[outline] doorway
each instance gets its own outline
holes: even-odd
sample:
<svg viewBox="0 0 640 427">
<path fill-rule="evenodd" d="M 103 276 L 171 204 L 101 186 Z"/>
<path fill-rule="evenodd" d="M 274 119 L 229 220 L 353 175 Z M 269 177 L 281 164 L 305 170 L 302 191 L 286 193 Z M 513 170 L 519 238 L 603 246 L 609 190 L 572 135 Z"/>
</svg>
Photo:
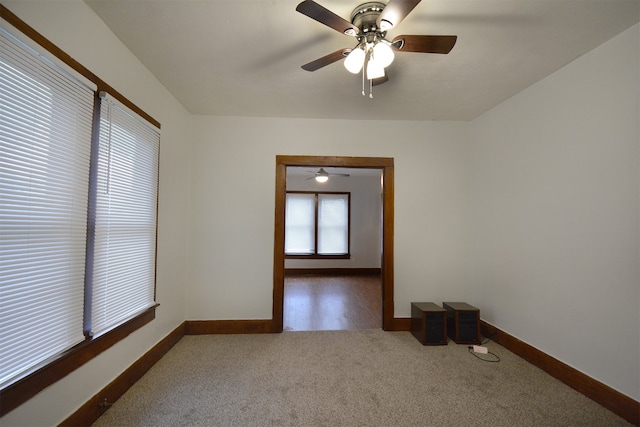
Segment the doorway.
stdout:
<svg viewBox="0 0 640 427">
<path fill-rule="evenodd" d="M 382 329 L 387 330 L 394 330 L 393 281 L 393 183 L 394 173 L 393 158 L 347 157 L 319 156 L 276 156 L 276 189 L 275 212 L 274 253 L 274 278 L 272 332 L 282 332 L 283 326 L 284 293 L 285 279 L 285 261 L 284 252 L 286 185 L 286 167 L 291 166 L 300 166 L 317 168 L 324 167 L 334 167 L 380 169 L 382 177 L 382 209 L 383 213 L 382 228 L 381 283 L 382 289 Z"/>
</svg>

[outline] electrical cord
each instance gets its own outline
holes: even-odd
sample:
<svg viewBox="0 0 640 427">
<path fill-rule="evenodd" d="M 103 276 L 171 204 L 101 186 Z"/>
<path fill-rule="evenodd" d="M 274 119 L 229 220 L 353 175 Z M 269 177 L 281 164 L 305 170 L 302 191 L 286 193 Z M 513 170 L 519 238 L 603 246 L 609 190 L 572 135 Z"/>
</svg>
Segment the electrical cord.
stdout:
<svg viewBox="0 0 640 427">
<path fill-rule="evenodd" d="M 499 356 L 492 352 L 488 351 L 486 354 L 490 355 L 495 359 L 488 359 L 481 357 L 473 350 L 473 346 L 468 346 L 468 352 L 470 353 L 477 358 L 483 361 L 493 363 L 497 363 L 501 360 Z M 483 346 L 492 339 L 495 334 L 485 338 L 485 340 L 480 342 L 482 346 Z"/>
<path fill-rule="evenodd" d="M 480 360 L 486 362 L 497 363 L 501 360 L 499 356 L 492 352 L 489 351 L 485 354 L 493 356 L 496 359 L 486 359 L 482 357 L 479 356 L 478 353 L 474 352 L 473 347 L 474 346 L 468 346 L 468 352 Z"/>
</svg>

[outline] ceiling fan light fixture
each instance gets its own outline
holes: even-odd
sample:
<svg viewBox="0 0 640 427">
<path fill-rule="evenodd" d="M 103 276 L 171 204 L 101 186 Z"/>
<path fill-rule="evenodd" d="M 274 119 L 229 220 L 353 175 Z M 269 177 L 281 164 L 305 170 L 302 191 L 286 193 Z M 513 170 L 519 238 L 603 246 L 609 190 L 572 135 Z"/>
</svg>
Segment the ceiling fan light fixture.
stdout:
<svg viewBox="0 0 640 427">
<path fill-rule="evenodd" d="M 345 59 L 344 64 L 345 68 L 352 74 L 358 74 L 362 68 L 364 64 L 366 54 L 364 50 L 359 47 L 355 47 L 349 54 Z"/>
<path fill-rule="evenodd" d="M 366 81 L 369 81 L 369 97 L 373 98 L 372 88 L 389 80 L 384 69 L 392 64 L 396 51 L 447 54 L 456 43 L 457 36 L 449 35 L 403 35 L 395 37 L 391 42 L 385 39 L 387 32 L 400 24 L 422 0 L 380 0 L 368 1 L 356 7 L 351 14 L 351 20 L 348 21 L 312 0 L 304 0 L 296 6 L 297 11 L 339 32 L 356 38 L 358 44 L 354 49 L 343 48 L 302 66 L 305 71 L 313 71 L 342 59 L 345 67 L 350 73 L 357 74 L 362 72 L 362 95 L 366 96 L 365 89 Z"/>
<path fill-rule="evenodd" d="M 390 65 L 393 61 L 395 56 L 393 51 L 389 45 L 385 41 L 380 41 L 374 46 L 373 51 L 376 61 L 380 61 L 379 62 L 383 68 L 385 68 Z"/>
<path fill-rule="evenodd" d="M 382 19 L 380 22 L 380 30 L 383 31 L 387 31 L 394 27 L 393 23 L 386 19 Z"/>
<path fill-rule="evenodd" d="M 319 183 L 322 183 L 327 182 L 329 178 L 329 174 L 322 168 L 321 168 L 316 172 L 315 176 L 315 180 Z"/>
<path fill-rule="evenodd" d="M 372 80 L 378 78 L 384 77 L 385 74 L 384 69 L 380 61 L 372 57 L 367 64 L 367 79 Z"/>
</svg>

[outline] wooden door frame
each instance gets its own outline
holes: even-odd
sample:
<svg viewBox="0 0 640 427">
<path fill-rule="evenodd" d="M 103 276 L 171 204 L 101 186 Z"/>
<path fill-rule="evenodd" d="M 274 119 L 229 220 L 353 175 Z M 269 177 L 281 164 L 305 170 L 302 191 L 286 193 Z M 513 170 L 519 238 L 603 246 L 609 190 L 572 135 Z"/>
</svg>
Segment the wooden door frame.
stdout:
<svg viewBox="0 0 640 427">
<path fill-rule="evenodd" d="M 300 156 L 276 155 L 274 254 L 273 279 L 274 283 L 273 294 L 272 332 L 283 332 L 284 279 L 285 261 L 284 251 L 285 229 L 286 172 L 287 166 L 363 168 L 380 169 L 382 173 L 382 200 L 383 210 L 382 233 L 382 257 L 381 261 L 382 279 L 382 329 L 388 331 L 394 330 L 394 256 L 393 252 L 394 232 L 394 158 L 317 156 Z"/>
</svg>

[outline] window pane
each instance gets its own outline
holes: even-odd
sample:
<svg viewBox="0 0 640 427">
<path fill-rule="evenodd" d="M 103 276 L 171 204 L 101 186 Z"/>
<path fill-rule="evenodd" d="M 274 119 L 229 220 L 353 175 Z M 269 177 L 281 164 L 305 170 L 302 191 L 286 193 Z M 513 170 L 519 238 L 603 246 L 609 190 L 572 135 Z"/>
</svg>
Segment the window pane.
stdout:
<svg viewBox="0 0 640 427">
<path fill-rule="evenodd" d="M 318 254 L 344 254 L 348 253 L 348 229 L 349 219 L 348 214 L 349 196 L 346 194 L 318 194 Z"/>
<path fill-rule="evenodd" d="M 101 97 L 101 111 L 97 190 L 95 214 L 95 244 L 94 248 L 91 319 L 90 331 L 95 334 L 117 325 L 154 305 L 156 226 L 159 132 L 123 106 L 108 97 Z"/>
<path fill-rule="evenodd" d="M 287 193 L 286 198 L 285 242 L 285 254 L 314 254 L 315 241 L 314 232 L 315 222 L 315 194 L 305 194 Z"/>
<path fill-rule="evenodd" d="M 90 147 L 94 92 L 58 66 L 51 63 L 0 28 L 0 343 L 0 385 L 8 384 L 31 368 L 84 340 L 81 326 L 83 307 Z"/>
</svg>

